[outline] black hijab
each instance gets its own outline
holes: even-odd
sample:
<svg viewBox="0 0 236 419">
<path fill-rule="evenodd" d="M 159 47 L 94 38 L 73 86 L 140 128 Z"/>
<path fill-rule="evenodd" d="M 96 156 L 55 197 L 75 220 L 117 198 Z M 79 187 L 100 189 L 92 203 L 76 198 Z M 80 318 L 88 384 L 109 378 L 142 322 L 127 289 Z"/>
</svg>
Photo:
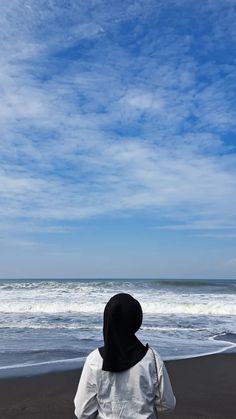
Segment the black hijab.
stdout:
<svg viewBox="0 0 236 419">
<path fill-rule="evenodd" d="M 138 301 L 128 294 L 123 293 L 113 296 L 108 302 L 104 311 L 104 323 L 103 327 L 104 345 L 99 351 L 103 359 L 102 371 L 120 372 L 129 369 L 140 361 L 145 355 L 148 349 L 148 345 L 145 347 L 135 335 L 142 323 L 143 316 L 141 307 Z"/>
</svg>

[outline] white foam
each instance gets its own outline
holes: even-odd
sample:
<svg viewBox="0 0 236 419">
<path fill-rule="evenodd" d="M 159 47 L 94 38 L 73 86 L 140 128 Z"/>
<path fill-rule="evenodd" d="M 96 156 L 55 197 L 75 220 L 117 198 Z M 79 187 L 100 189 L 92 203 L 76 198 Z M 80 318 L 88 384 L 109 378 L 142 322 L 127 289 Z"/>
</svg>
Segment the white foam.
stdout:
<svg viewBox="0 0 236 419">
<path fill-rule="evenodd" d="M 32 323 L 32 320 L 27 321 L 23 320 L 19 323 L 19 322 L 14 323 L 14 322 L 9 323 L 1 321 L 0 322 L 0 328 L 13 329 L 33 329 L 38 330 L 38 329 L 42 330 L 44 329 L 48 330 L 63 329 L 68 330 L 85 331 L 92 330 L 90 331 L 97 330 L 102 330 L 103 326 L 98 326 L 91 324 L 87 324 L 82 326 L 77 324 L 72 325 L 70 324 L 64 323 L 64 324 L 60 322 L 58 323 L 48 321 L 47 323 Z"/>
<path fill-rule="evenodd" d="M 57 371 L 61 371 L 74 370 L 82 367 L 85 358 L 80 357 L 82 358 L 65 359 L 53 361 L 47 361 L 39 363 L 18 364 L 5 366 L 0 368 L 0 378 L 8 378 L 15 377 L 32 376 Z"/>
<path fill-rule="evenodd" d="M 198 293 L 194 287 L 194 290 L 183 287 L 170 286 L 166 290 L 164 281 L 158 288 L 152 288 L 152 284 L 144 289 L 143 287 L 144 283 L 135 282 L 113 281 L 102 282 L 90 281 L 85 282 L 52 281 L 42 282 L 38 281 L 32 282 L 21 282 L 0 284 L 0 313 L 15 314 L 27 313 L 38 314 L 82 313 L 87 314 L 102 314 L 104 309 L 105 304 L 112 295 L 117 292 L 126 291 L 131 292 L 141 303 L 144 313 L 152 315 L 204 315 L 227 316 L 236 315 L 236 295 L 225 291 L 221 294 L 219 290 L 216 292 Z"/>
<path fill-rule="evenodd" d="M 36 363 L 21 364 L 9 365 L 0 367 L 0 378 L 10 378 L 32 376 L 50 373 L 50 372 L 75 370 L 80 368 L 84 365 L 85 357 L 81 357 L 79 358 L 66 359 Z M 217 350 L 205 352 L 201 352 L 194 354 L 175 356 L 161 357 L 165 361 L 180 360 L 196 358 L 213 355 L 225 352 L 232 348 L 236 348 L 236 343 L 229 343 L 227 340 L 226 346 Z"/>
<path fill-rule="evenodd" d="M 177 332 L 188 331 L 186 332 L 193 331 L 195 332 L 201 330 L 203 329 L 198 329 L 195 327 L 177 327 L 159 326 L 141 326 L 141 329 L 139 330 L 148 331 L 162 331 L 166 332 L 173 331 L 179 331 Z"/>
<path fill-rule="evenodd" d="M 172 301 L 168 302 L 164 301 L 156 301 L 158 302 L 151 301 L 142 303 L 143 312 L 148 314 L 169 315 L 173 314 L 204 315 L 218 315 L 227 316 L 236 315 L 236 302 L 229 302 L 216 300 L 194 301 L 189 301 L 178 299 L 178 301 Z M 104 308 L 104 304 L 92 302 L 83 302 L 63 301 L 55 301 L 45 297 L 45 300 L 38 301 L 37 299 L 30 301 L 26 300 L 22 301 L 17 300 L 13 301 L 1 301 L 0 310 L 1 313 L 42 313 L 46 314 L 75 313 L 96 314 L 103 313 Z"/>
<path fill-rule="evenodd" d="M 223 353 L 228 351 L 229 349 L 236 348 L 236 345 L 232 343 L 233 344 L 229 344 L 229 342 L 227 342 L 228 345 L 224 347 L 217 350 L 206 352 L 200 352 L 196 354 L 187 355 L 181 356 L 176 356 L 165 358 L 164 356 L 163 359 L 164 361 L 177 360 L 186 359 L 197 358 L 199 357 L 213 355 Z M 223 342 L 222 340 L 221 342 Z"/>
<path fill-rule="evenodd" d="M 144 313 L 153 314 L 177 314 L 200 315 L 236 315 L 236 304 L 232 304 L 232 302 L 227 304 L 223 301 L 209 299 L 205 299 L 205 301 L 200 301 L 196 302 L 192 297 L 192 301 L 188 301 L 179 299 L 178 303 L 174 301 L 162 302 L 151 302 L 143 303 L 142 305 Z"/>
</svg>

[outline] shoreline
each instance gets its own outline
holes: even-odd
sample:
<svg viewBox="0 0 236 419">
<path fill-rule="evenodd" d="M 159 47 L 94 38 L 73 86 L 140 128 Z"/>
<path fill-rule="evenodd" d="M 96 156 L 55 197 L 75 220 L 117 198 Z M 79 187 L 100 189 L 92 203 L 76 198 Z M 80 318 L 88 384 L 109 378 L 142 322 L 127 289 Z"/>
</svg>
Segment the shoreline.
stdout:
<svg viewBox="0 0 236 419">
<path fill-rule="evenodd" d="M 236 353 L 228 353 L 223 353 L 179 360 L 165 361 L 177 400 L 176 410 L 171 415 L 172 419 L 234 419 L 236 415 L 235 397 L 236 391 Z M 0 418 L 33 419 L 66 419 L 74 417 L 73 408 L 73 400 L 77 387 L 81 371 L 81 367 L 75 370 L 49 373 L 37 376 L 0 379 Z M 159 415 L 160 419 L 167 415 Z"/>
<path fill-rule="evenodd" d="M 86 357 L 79 357 L 77 358 L 65 359 L 28 364 L 20 364 L 4 366 L 0 367 L 0 380 L 5 379 L 9 379 L 29 377 L 35 377 L 40 375 L 44 375 L 50 373 L 57 373 L 71 371 L 76 370 L 82 368 L 85 361 Z M 221 342 L 225 342 L 227 345 L 226 347 L 212 352 L 201 353 L 182 356 L 168 357 L 169 358 L 161 357 L 166 362 L 179 361 L 183 361 L 189 359 L 193 359 L 226 353 L 236 353 L 236 343 L 222 340 Z"/>
</svg>

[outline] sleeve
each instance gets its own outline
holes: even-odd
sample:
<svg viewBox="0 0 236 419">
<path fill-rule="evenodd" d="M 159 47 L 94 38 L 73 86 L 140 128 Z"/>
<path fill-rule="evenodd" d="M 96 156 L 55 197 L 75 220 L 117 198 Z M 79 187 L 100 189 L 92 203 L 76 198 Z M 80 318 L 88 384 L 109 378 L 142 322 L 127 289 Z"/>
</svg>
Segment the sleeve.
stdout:
<svg viewBox="0 0 236 419">
<path fill-rule="evenodd" d="M 95 371 L 91 367 L 87 358 L 82 371 L 81 376 L 76 394 L 74 399 L 75 411 L 75 416 L 79 419 L 92 419 L 96 417 L 98 412 L 96 384 L 95 375 Z"/>
<path fill-rule="evenodd" d="M 163 361 L 161 361 L 158 370 L 158 379 L 156 396 L 155 401 L 155 405 L 157 412 L 167 413 L 175 409 L 176 403 L 176 399 L 174 395 L 168 373 L 165 366 Z"/>
</svg>

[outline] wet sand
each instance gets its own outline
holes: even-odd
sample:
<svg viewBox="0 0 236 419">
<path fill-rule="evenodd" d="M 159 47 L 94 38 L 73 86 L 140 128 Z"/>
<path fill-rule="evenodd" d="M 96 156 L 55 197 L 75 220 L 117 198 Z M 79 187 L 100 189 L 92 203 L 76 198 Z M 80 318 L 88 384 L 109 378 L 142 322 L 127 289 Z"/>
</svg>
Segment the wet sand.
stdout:
<svg viewBox="0 0 236 419">
<path fill-rule="evenodd" d="M 176 410 L 170 414 L 170 418 L 175 419 L 236 419 L 236 353 L 226 353 L 190 359 L 165 362 L 166 364 L 177 400 Z M 67 372 L 52 373 L 39 376 L 0 380 L 0 419 L 10 418 L 25 419 L 67 419 L 74 418 L 73 400 L 79 379 L 80 371 L 69 371 Z M 159 419 L 169 417 L 160 414 Z"/>
</svg>

